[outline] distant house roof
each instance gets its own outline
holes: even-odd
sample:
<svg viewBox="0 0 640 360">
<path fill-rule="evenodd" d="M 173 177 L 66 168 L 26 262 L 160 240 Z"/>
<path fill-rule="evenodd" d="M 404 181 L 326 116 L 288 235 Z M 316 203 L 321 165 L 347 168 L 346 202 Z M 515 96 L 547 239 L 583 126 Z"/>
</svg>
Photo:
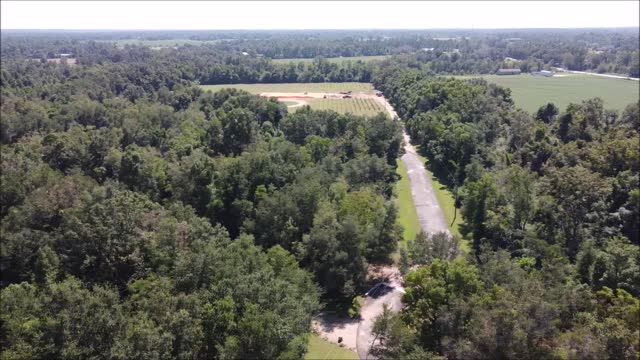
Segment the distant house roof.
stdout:
<svg viewBox="0 0 640 360">
<path fill-rule="evenodd" d="M 553 77 L 554 75 L 554 73 L 550 71 L 546 70 L 542 70 L 542 71 L 531 72 L 532 76 L 533 75 L 548 77 Z"/>
<path fill-rule="evenodd" d="M 520 69 L 516 69 L 510 68 L 512 69 L 500 69 L 495 73 L 498 75 L 507 75 L 520 74 L 521 72 L 521 70 Z"/>
<path fill-rule="evenodd" d="M 64 64 L 71 65 L 69 66 L 77 65 L 77 59 L 75 58 L 62 57 L 58 58 L 46 59 L 47 63 Z"/>
<path fill-rule="evenodd" d="M 434 48 L 422 48 L 423 51 L 427 52 L 434 51 Z"/>
<path fill-rule="evenodd" d="M 242 52 L 242 55 L 246 56 L 249 55 L 247 52 Z"/>
<path fill-rule="evenodd" d="M 69 53 L 62 53 L 58 55 L 61 57 L 70 57 L 73 55 Z"/>
</svg>

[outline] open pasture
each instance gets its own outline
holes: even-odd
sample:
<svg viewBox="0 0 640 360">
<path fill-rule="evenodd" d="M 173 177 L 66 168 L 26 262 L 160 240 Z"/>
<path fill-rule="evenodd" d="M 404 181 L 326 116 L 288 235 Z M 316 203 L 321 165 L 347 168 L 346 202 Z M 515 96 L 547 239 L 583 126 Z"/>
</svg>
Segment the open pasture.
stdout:
<svg viewBox="0 0 640 360">
<path fill-rule="evenodd" d="M 571 103 L 577 103 L 590 98 L 599 97 L 603 99 L 605 108 L 621 111 L 629 104 L 639 100 L 639 85 L 637 81 L 605 78 L 580 74 L 560 73 L 553 77 L 534 76 L 529 74 L 500 76 L 493 75 L 461 76 L 457 78 L 467 79 L 480 77 L 488 81 L 512 90 L 512 98 L 517 106 L 529 112 L 535 112 L 541 106 L 552 101 L 562 112 Z"/>
</svg>

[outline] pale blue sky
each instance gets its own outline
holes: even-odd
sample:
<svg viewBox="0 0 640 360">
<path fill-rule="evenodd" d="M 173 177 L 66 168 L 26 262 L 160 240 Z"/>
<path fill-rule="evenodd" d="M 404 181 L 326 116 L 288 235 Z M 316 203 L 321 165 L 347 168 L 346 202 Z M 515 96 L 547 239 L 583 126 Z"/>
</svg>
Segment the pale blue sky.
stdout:
<svg viewBox="0 0 640 360">
<path fill-rule="evenodd" d="M 0 27 L 4 29 L 341 29 L 400 28 L 409 29 L 424 28 L 536 28 L 611 27 L 639 26 L 640 1 L 608 1 L 526 2 L 522 1 L 468 2 L 385 2 L 381 1 L 363 2 L 266 2 L 189 2 L 149 1 L 131 2 L 61 1 L 29 2 L 2 1 Z"/>
</svg>

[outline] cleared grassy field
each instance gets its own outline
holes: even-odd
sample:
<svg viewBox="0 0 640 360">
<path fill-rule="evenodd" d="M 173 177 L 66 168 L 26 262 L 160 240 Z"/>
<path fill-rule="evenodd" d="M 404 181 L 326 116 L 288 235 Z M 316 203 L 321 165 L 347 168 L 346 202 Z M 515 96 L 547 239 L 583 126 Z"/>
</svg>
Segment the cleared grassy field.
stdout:
<svg viewBox="0 0 640 360">
<path fill-rule="evenodd" d="M 264 92 L 328 92 L 351 91 L 358 92 L 373 93 L 373 86 L 369 83 L 348 82 L 340 83 L 294 83 L 260 84 L 233 84 L 211 85 L 201 85 L 202 88 L 206 90 L 218 91 L 224 88 L 236 88 L 247 91 L 251 93 L 258 94 Z"/>
<path fill-rule="evenodd" d="M 309 339 L 308 350 L 304 358 L 308 360 L 316 360 L 325 359 L 330 360 L 337 359 L 359 359 L 356 353 L 348 349 L 329 342 L 316 335 L 311 335 Z"/>
<path fill-rule="evenodd" d="M 500 76 L 495 75 L 461 76 L 457 78 L 468 78 L 481 77 L 495 84 L 510 88 L 516 105 L 529 112 L 535 112 L 541 106 L 551 101 L 563 111 L 571 103 L 578 103 L 583 100 L 595 97 L 602 98 L 607 109 L 623 110 L 630 103 L 637 102 L 640 95 L 639 83 L 635 81 L 616 79 L 612 79 L 580 74 L 562 74 L 552 77 L 533 76 L 529 74 Z"/>
<path fill-rule="evenodd" d="M 374 61 L 384 60 L 386 58 L 390 57 L 390 55 L 381 55 L 377 56 L 365 56 L 349 57 L 345 57 L 325 58 L 330 62 L 336 63 L 340 63 L 348 61 L 361 61 L 365 62 Z M 310 58 L 300 59 L 302 58 L 288 58 L 286 59 L 272 59 L 272 62 L 278 64 L 294 62 L 296 64 L 301 62 L 307 64 L 312 63 L 314 59 Z"/>
<path fill-rule="evenodd" d="M 400 180 L 396 183 L 396 193 L 398 204 L 398 221 L 403 227 L 403 238 L 400 245 L 406 246 L 407 241 L 413 241 L 420 230 L 420 226 L 417 213 L 414 204 L 411 193 L 406 166 L 404 164 L 401 159 L 397 159 L 397 164 L 398 166 L 396 172 L 401 176 Z"/>
<path fill-rule="evenodd" d="M 308 102 L 312 109 L 317 110 L 332 110 L 341 113 L 350 113 L 355 115 L 368 116 L 374 116 L 381 112 L 386 113 L 384 108 L 380 103 L 373 99 L 363 98 L 353 98 L 349 99 L 319 99 L 309 100 Z"/>
</svg>

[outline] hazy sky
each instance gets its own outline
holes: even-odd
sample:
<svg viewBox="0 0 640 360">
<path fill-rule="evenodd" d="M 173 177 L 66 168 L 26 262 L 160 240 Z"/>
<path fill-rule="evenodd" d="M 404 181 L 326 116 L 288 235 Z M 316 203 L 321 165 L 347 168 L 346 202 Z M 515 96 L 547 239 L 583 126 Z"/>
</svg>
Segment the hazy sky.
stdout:
<svg viewBox="0 0 640 360">
<path fill-rule="evenodd" d="M 639 1 L 529 2 L 518 1 L 470 2 L 385 2 L 381 1 L 363 2 L 266 2 L 195 2 L 143 1 L 137 2 L 55 1 L 33 2 L 2 1 L 0 27 L 4 29 L 341 29 L 402 28 L 406 29 L 425 28 L 515 28 L 619 27 L 639 26 Z"/>
</svg>

